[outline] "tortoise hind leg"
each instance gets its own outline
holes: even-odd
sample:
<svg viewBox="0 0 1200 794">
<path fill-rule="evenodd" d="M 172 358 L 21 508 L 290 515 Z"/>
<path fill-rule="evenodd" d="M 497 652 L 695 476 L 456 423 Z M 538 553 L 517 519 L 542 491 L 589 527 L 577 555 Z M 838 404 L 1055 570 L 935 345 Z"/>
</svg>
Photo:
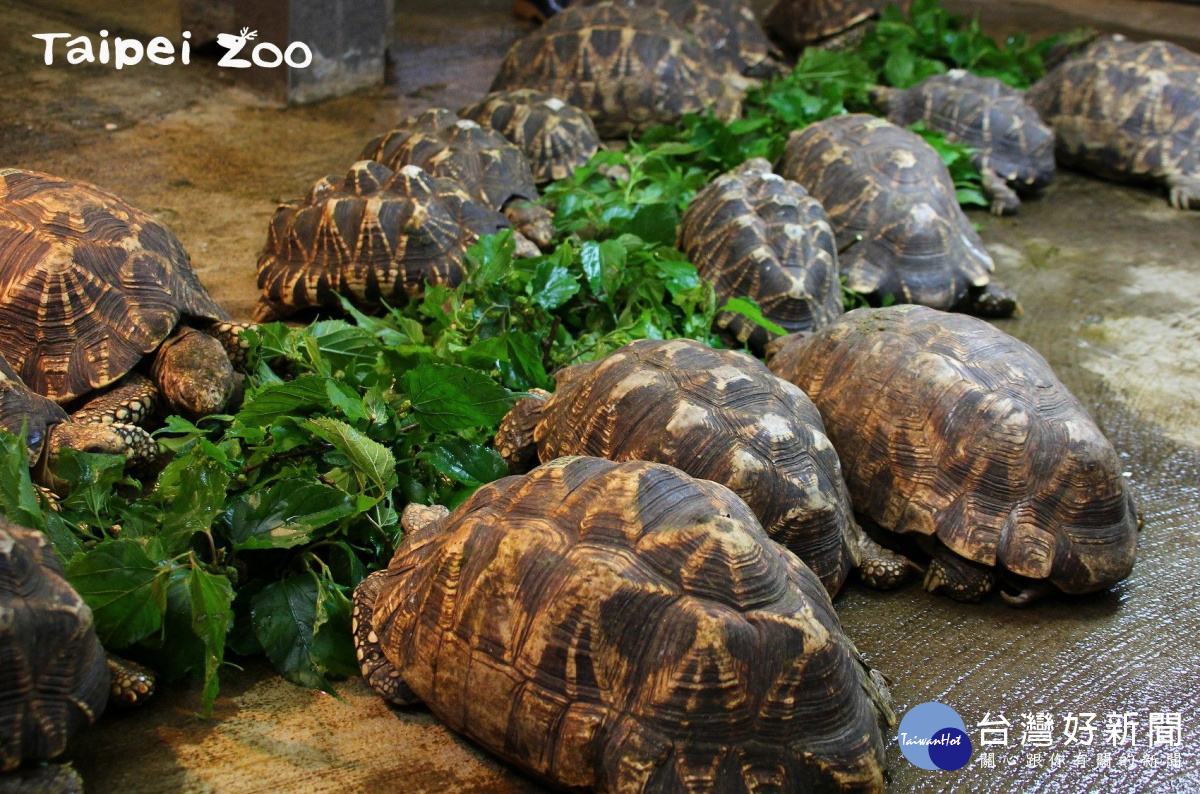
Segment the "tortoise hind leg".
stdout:
<svg viewBox="0 0 1200 794">
<path fill-rule="evenodd" d="M 881 546 L 860 529 L 856 541 L 859 563 L 857 568 L 860 578 L 867 586 L 877 589 L 890 589 L 898 586 L 906 580 L 911 572 L 921 570 L 917 565 L 905 557 Z"/>
<path fill-rule="evenodd" d="M 1173 208 L 1184 210 L 1195 208 L 1200 210 L 1200 175 L 1195 176 L 1171 176 L 1167 180 L 1170 191 L 1170 203 Z"/>
<path fill-rule="evenodd" d="M 375 601 L 386 581 L 386 571 L 380 571 L 364 579 L 355 590 L 352 618 L 352 627 L 356 656 L 364 679 L 373 690 L 390 703 L 403 706 L 418 704 L 420 700 L 404 681 L 400 674 L 387 659 L 380 646 L 372 621 Z"/>
<path fill-rule="evenodd" d="M 155 692 L 155 674 L 148 668 L 109 653 L 107 659 L 111 677 L 110 702 L 125 706 L 140 705 Z"/>
<path fill-rule="evenodd" d="M 941 593 L 955 600 L 965 602 L 975 602 L 981 600 L 995 585 L 995 575 L 993 569 L 965 560 L 939 543 L 933 550 L 924 584 L 925 589 L 932 593 Z"/>
</svg>

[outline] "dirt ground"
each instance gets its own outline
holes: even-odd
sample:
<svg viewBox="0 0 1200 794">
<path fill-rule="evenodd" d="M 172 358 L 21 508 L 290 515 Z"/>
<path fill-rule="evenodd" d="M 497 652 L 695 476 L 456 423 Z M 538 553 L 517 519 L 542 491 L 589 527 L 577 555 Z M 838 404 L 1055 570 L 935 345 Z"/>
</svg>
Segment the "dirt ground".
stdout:
<svg viewBox="0 0 1200 794">
<path fill-rule="evenodd" d="M 1000 327 L 1035 346 L 1089 409 L 1122 454 L 1146 520 L 1133 577 L 1108 593 L 1081 600 L 1053 600 L 1021 612 L 994 601 L 969 607 L 925 594 L 916 583 L 895 593 L 875 593 L 852 583 L 836 601 L 844 627 L 872 663 L 892 678 L 900 711 L 932 699 L 953 706 L 970 726 L 1001 711 L 1013 725 L 1007 749 L 993 747 L 995 767 L 931 774 L 906 763 L 891 735 L 888 763 L 894 791 L 1001 791 L 1186 792 L 1200 790 L 1200 716 L 1193 708 L 1200 685 L 1200 581 L 1200 518 L 1200 214 L 1173 211 L 1159 192 L 1064 173 L 1040 199 L 1028 202 L 1014 219 L 972 214 L 998 263 L 998 277 L 1020 294 L 1025 313 Z M 186 244 L 204 284 L 238 317 L 247 317 L 255 299 L 254 265 L 277 200 L 299 195 L 320 175 L 346 170 L 366 141 L 405 116 L 436 104 L 456 108 L 483 95 L 507 45 L 526 29 L 510 18 L 506 0 L 399 0 L 394 81 L 377 89 L 307 107 L 279 108 L 235 86 L 214 61 L 196 57 L 188 67 L 42 66 L 38 31 L 96 32 L 102 27 L 148 35 L 179 30 L 171 5 L 141 0 L 119 3 L 0 0 L 0 81 L 7 94 L 0 117 L 0 163 L 93 181 L 166 220 Z M 145 710 L 111 714 L 81 739 L 74 758 L 91 791 L 524 791 L 537 787 L 453 735 L 422 710 L 392 712 L 355 680 L 341 685 L 342 700 L 291 686 L 259 664 L 224 674 L 222 694 L 212 720 L 198 720 L 196 688 L 168 687 Z M 986 28 L 1004 34 L 1020 28 L 1046 32 L 1090 21 L 1103 29 L 1138 29 L 1200 47 L 1200 7 L 1156 2 L 1035 0 L 954 0 L 954 8 L 979 13 Z M 1022 713 L 1052 712 L 1058 729 L 1066 713 L 1132 713 L 1139 724 L 1134 748 L 1105 746 L 1103 728 L 1091 747 L 1021 748 Z M 1147 746 L 1149 712 L 1182 712 L 1182 745 L 1168 748 Z"/>
</svg>

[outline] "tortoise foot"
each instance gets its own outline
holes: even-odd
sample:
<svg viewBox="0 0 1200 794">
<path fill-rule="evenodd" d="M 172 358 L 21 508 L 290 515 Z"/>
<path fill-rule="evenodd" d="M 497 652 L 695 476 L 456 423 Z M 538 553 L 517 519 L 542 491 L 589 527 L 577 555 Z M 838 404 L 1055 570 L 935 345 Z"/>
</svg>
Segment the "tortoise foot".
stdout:
<svg viewBox="0 0 1200 794">
<path fill-rule="evenodd" d="M 154 693 L 156 680 L 154 672 L 141 665 L 108 653 L 107 660 L 111 678 L 110 702 L 123 706 L 133 706 L 140 705 Z"/>
<path fill-rule="evenodd" d="M 379 644 L 379 639 L 371 625 L 375 601 L 387 578 L 385 570 L 373 574 L 359 584 L 355 591 L 352 618 L 352 629 L 356 655 L 363 678 L 369 686 L 389 703 L 402 706 L 414 705 L 421 702 L 404 681 L 401 675 L 388 660 Z"/>
<path fill-rule="evenodd" d="M 995 586 L 995 576 L 992 570 L 964 560 L 946 549 L 939 549 L 934 554 L 930 561 L 923 587 L 929 592 L 944 594 L 955 600 L 963 602 L 978 602 Z"/>
</svg>

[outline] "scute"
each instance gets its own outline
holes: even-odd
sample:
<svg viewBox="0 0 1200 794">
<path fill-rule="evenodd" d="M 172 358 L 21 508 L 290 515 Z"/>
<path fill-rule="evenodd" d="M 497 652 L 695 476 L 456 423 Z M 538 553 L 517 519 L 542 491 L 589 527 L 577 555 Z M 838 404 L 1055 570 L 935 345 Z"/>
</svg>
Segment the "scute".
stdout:
<svg viewBox="0 0 1200 794">
<path fill-rule="evenodd" d="M 44 533 L 15 526 L 0 518 L 0 666 L 5 672 L 0 678 L 0 772 L 11 772 L 23 762 L 46 761 L 61 756 L 73 734 L 97 720 L 107 704 L 109 689 L 109 667 L 93 626 L 92 611 L 66 581 L 52 545 Z"/>
<path fill-rule="evenodd" d="M 496 130 L 523 151 L 530 164 L 535 181 L 541 183 L 568 177 L 576 167 L 584 165 L 599 149 L 600 141 L 592 121 L 582 110 L 548 94 L 527 89 L 490 93 L 477 103 L 460 109 L 459 115 Z"/>
<path fill-rule="evenodd" d="M 338 306 L 338 293 L 367 307 L 384 301 L 396 306 L 423 292 L 426 283 L 454 286 L 462 280 L 464 252 L 482 235 L 494 233 L 509 226 L 505 217 L 476 203 L 457 182 L 433 177 L 417 167 L 406 167 L 395 173 L 376 162 L 362 161 L 354 165 L 344 179 L 333 174 L 318 181 L 306 197 L 279 205 L 271 222 L 267 242 L 258 263 L 258 285 L 263 293 L 254 316 L 261 321 L 279 319 L 306 307 Z"/>
<path fill-rule="evenodd" d="M 809 45 L 820 45 L 825 40 L 843 34 L 880 13 L 892 0 L 777 0 L 764 17 L 764 24 L 768 31 L 790 48 L 798 51 Z M 906 10 L 912 0 L 900 0 L 896 4 Z"/>
<path fill-rule="evenodd" d="M 934 535 L 960 557 L 1034 579 L 1045 579 L 1067 594 L 1103 590 L 1128 575 L 1134 561 L 1137 523 L 1132 498 L 1115 451 L 1080 403 L 1056 377 L 1044 359 L 1031 348 L 981 320 L 916 306 L 851 311 L 839 321 L 807 338 L 789 337 L 777 346 L 769 367 L 807 392 L 820 410 L 829 437 L 840 454 L 853 505 L 883 527 L 904 534 Z"/>
<path fill-rule="evenodd" d="M 619 137 L 663 123 L 675 123 L 684 113 L 701 113 L 710 107 L 720 118 L 734 118 L 740 110 L 740 101 L 724 80 L 720 64 L 711 58 L 692 34 L 683 30 L 661 9 L 602 4 L 588 7 L 571 6 L 511 46 L 493 83 L 491 91 L 527 88 L 549 93 L 583 110 L 591 117 L 601 137 Z"/>
<path fill-rule="evenodd" d="M 677 790 L 685 784 L 747 793 L 765 775 L 787 788 L 883 791 L 882 743 L 877 722 L 892 718 L 881 704 L 884 696 L 843 633 L 821 584 L 794 556 L 770 541 L 745 504 L 726 488 L 659 464 L 565 457 L 524 475 L 487 484 L 429 533 L 401 543 L 371 606 L 380 647 L 405 683 L 447 724 L 503 758 L 556 785 L 615 791 Z"/>
<path fill-rule="evenodd" d="M 0 350 L 27 386 L 61 404 L 109 384 L 128 373 L 145 356 L 155 350 L 182 319 L 227 320 L 229 315 L 210 297 L 191 268 L 188 255 L 175 235 L 155 218 L 93 185 L 8 167 L 0 170 Z"/>
</svg>

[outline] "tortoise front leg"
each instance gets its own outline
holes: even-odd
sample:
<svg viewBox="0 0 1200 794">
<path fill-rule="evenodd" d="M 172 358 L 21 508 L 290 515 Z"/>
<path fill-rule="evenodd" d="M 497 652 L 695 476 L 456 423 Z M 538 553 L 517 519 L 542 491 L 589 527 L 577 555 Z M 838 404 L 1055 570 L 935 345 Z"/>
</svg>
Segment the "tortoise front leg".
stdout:
<svg viewBox="0 0 1200 794">
<path fill-rule="evenodd" d="M 877 589 L 889 589 L 901 585 L 911 572 L 922 570 L 907 558 L 881 546 L 868 536 L 860 527 L 855 540 L 858 563 L 857 570 L 860 578 L 867 586 Z"/>
<path fill-rule="evenodd" d="M 254 328 L 256 324 L 225 321 L 213 323 L 202 330 L 220 342 L 235 370 L 243 373 L 247 364 L 250 344 L 244 333 L 248 329 Z"/>
<path fill-rule="evenodd" d="M 1200 209 L 1200 175 L 1192 176 L 1173 175 L 1167 178 L 1167 182 L 1170 189 L 1170 203 L 1173 208 L 1185 210 L 1195 207 Z"/>
<path fill-rule="evenodd" d="M 140 425 L 154 413 L 158 406 L 160 397 L 158 389 L 150 379 L 136 373 L 130 373 L 100 395 L 88 402 L 81 408 L 72 414 L 73 421 L 82 424 L 129 424 Z"/>
<path fill-rule="evenodd" d="M 985 168 L 981 170 L 983 192 L 990 202 L 990 210 L 993 215 L 1000 216 L 1014 213 L 1020 205 L 1019 195 L 1010 187 L 1005 179 L 989 169 Z"/>
<path fill-rule="evenodd" d="M 111 678 L 110 701 L 123 706 L 140 705 L 154 693 L 156 680 L 154 672 L 141 665 L 108 653 L 106 656 Z"/>
</svg>

